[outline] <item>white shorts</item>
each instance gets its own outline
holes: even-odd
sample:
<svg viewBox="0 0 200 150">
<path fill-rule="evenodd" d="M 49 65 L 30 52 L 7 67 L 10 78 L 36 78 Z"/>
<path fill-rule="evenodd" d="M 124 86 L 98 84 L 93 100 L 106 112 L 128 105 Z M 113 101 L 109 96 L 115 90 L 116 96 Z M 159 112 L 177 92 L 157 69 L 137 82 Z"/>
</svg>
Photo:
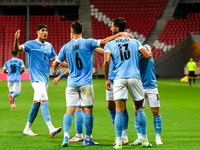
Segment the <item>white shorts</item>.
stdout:
<svg viewBox="0 0 200 150">
<path fill-rule="evenodd" d="M 113 83 L 109 84 L 112 85 L 110 87 L 111 91 L 110 91 L 106 89 L 106 100 L 109 101 L 113 101 L 114 100 L 113 87 Z"/>
<path fill-rule="evenodd" d="M 140 79 L 134 78 L 129 78 L 127 79 L 122 79 L 114 80 L 114 84 L 113 88 L 114 94 L 114 100 L 127 100 L 128 98 L 128 90 L 130 94 L 133 101 L 139 101 L 144 99 L 144 93 L 142 83 Z"/>
<path fill-rule="evenodd" d="M 88 107 L 93 106 L 94 102 L 94 96 L 93 89 L 93 85 L 91 84 L 92 85 L 87 85 L 76 87 L 67 87 L 66 90 L 66 107 Z"/>
<path fill-rule="evenodd" d="M 48 83 L 42 82 L 35 82 L 31 83 L 34 90 L 34 101 L 39 101 L 40 102 L 42 100 L 48 100 L 47 89 L 48 91 Z"/>
<path fill-rule="evenodd" d="M 8 87 L 9 91 L 9 92 L 18 91 L 20 94 L 21 88 L 21 82 L 7 82 Z"/>
<path fill-rule="evenodd" d="M 145 107 L 145 102 L 147 102 L 147 106 L 152 107 L 160 107 L 159 95 L 158 90 L 156 87 L 155 89 L 145 90 L 144 91 L 144 100 L 143 107 Z"/>
</svg>

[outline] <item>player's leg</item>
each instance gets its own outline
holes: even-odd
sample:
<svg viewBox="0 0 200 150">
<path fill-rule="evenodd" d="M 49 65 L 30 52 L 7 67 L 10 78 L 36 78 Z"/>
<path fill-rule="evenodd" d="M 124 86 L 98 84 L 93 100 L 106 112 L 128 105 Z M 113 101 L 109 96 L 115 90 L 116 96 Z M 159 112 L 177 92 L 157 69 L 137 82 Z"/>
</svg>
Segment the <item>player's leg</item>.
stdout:
<svg viewBox="0 0 200 150">
<path fill-rule="evenodd" d="M 12 109 L 16 109 L 15 102 L 15 97 L 16 97 L 20 94 L 21 88 L 21 82 L 13 82 L 13 91 L 11 95 L 12 95 L 13 99 L 13 104 L 11 105 Z"/>
<path fill-rule="evenodd" d="M 72 116 L 74 113 L 76 109 L 76 107 L 80 107 L 81 105 L 79 93 L 79 87 L 67 87 L 66 90 L 66 104 L 67 110 L 63 118 L 64 135 L 63 141 L 61 145 L 62 147 L 66 147 L 69 146 L 69 131 L 71 126 L 72 120 Z"/>
<path fill-rule="evenodd" d="M 27 123 L 23 132 L 23 135 L 27 135 L 32 136 L 39 135 L 34 133 L 31 131 L 32 122 L 33 123 L 35 119 L 35 117 L 36 117 L 40 106 L 40 102 L 36 101 L 34 101 L 32 106 L 29 112 L 28 119 Z"/>
<path fill-rule="evenodd" d="M 76 107 L 75 114 L 74 112 L 75 116 L 75 120 L 74 118 L 75 122 L 76 132 L 76 136 L 69 140 L 69 142 L 79 142 L 84 140 L 83 135 L 83 116 L 84 114 L 81 107 Z"/>
<path fill-rule="evenodd" d="M 133 101 L 134 99 L 134 105 L 136 110 L 137 116 L 137 120 L 140 127 L 141 132 L 143 141 L 142 142 L 142 146 L 144 147 L 148 147 L 153 146 L 148 142 L 147 135 L 147 121 L 146 116 L 144 112 L 143 105 L 144 97 L 144 93 L 142 84 L 141 80 L 135 78 L 132 78 L 128 79 L 128 86 L 129 92 L 132 98 Z"/>
<path fill-rule="evenodd" d="M 196 86 L 195 81 L 195 74 L 193 70 L 193 85 Z"/>
<path fill-rule="evenodd" d="M 83 108 L 84 114 L 84 119 L 85 133 L 85 137 L 83 142 L 83 146 L 95 145 L 99 145 L 99 143 L 94 142 L 92 139 L 91 134 L 92 136 L 93 126 L 93 113 L 92 113 L 94 102 L 94 98 L 93 85 L 85 85 L 80 87 L 80 93 L 81 107 Z"/>
<path fill-rule="evenodd" d="M 189 71 L 188 80 L 189 78 L 189 86 L 191 86 L 191 80 L 192 76 L 191 75 L 191 71 Z"/>
<path fill-rule="evenodd" d="M 63 118 L 64 135 L 63 141 L 61 145 L 62 147 L 66 147 L 69 146 L 69 131 L 71 126 L 72 120 L 72 115 L 74 114 L 76 107 L 67 107 L 67 110 Z"/>
<path fill-rule="evenodd" d="M 156 134 L 156 145 L 162 145 L 163 144 L 161 140 L 161 136 L 162 124 L 162 117 L 161 116 L 159 107 L 151 107 L 152 112 L 154 117 L 154 126 Z"/>
<path fill-rule="evenodd" d="M 160 108 L 160 102 L 159 98 L 158 89 L 156 88 L 154 89 L 146 90 L 145 92 L 147 96 L 147 106 L 151 107 L 152 112 L 154 117 L 154 126 L 156 134 L 156 139 L 155 137 L 156 145 L 160 145 L 163 144 L 161 140 L 161 136 L 162 122 L 162 118 L 161 116 L 159 106 Z"/>
<path fill-rule="evenodd" d="M 128 138 L 127 134 L 128 128 L 129 117 L 128 112 L 126 106 L 123 114 L 123 117 L 124 121 L 123 122 L 122 137 L 122 144 L 124 145 L 128 144 Z M 126 105 L 126 100 L 125 102 L 125 107 Z"/>
<path fill-rule="evenodd" d="M 140 128 L 140 126 L 137 120 L 137 116 L 136 109 L 134 109 L 135 113 L 134 119 L 134 123 L 137 135 L 138 135 L 138 138 L 132 143 L 129 145 L 141 145 L 142 143 L 142 134 Z"/>
<path fill-rule="evenodd" d="M 12 108 L 12 104 L 14 104 L 14 99 L 12 93 L 13 95 L 13 88 L 14 82 L 7 82 L 8 88 L 10 93 L 8 94 L 9 100 L 9 102 Z"/>
</svg>

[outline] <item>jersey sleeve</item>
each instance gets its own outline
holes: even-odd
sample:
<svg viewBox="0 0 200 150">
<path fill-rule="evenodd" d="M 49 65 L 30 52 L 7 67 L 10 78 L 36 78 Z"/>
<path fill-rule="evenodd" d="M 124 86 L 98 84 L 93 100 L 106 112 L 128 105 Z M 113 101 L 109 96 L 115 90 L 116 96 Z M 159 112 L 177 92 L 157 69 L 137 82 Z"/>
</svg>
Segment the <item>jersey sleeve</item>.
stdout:
<svg viewBox="0 0 200 150">
<path fill-rule="evenodd" d="M 100 40 L 90 39 L 88 39 L 87 42 L 90 48 L 93 50 L 98 47 L 100 46 Z"/>
<path fill-rule="evenodd" d="M 66 53 L 65 46 L 63 46 L 60 51 L 57 57 L 56 56 L 56 61 L 60 63 L 61 65 L 63 62 L 66 58 L 66 54 L 65 51 Z"/>
<path fill-rule="evenodd" d="M 7 62 L 6 62 L 3 67 L 3 69 L 7 69 Z"/>
<path fill-rule="evenodd" d="M 21 59 L 21 67 L 25 67 L 24 63 Z"/>
<path fill-rule="evenodd" d="M 28 41 L 20 46 L 24 47 L 23 48 L 23 51 L 29 52 L 30 50 L 30 41 Z"/>
<path fill-rule="evenodd" d="M 104 48 L 104 52 L 110 52 L 111 54 L 111 50 L 109 44 L 110 43 L 106 43 L 105 47 Z"/>
<path fill-rule="evenodd" d="M 56 59 L 56 55 L 57 56 L 55 51 L 52 45 L 50 58 L 52 60 Z"/>
</svg>

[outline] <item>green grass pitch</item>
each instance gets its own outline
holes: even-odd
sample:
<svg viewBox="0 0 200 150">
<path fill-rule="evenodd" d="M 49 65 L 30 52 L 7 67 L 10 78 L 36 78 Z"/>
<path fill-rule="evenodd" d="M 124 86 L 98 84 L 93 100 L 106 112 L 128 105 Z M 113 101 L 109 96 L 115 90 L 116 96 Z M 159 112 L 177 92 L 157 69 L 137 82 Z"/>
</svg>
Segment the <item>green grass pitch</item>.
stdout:
<svg viewBox="0 0 200 150">
<path fill-rule="evenodd" d="M 5 150 L 5 149 L 12 150 L 25 150 L 30 149 L 39 150 L 76 149 L 76 150 L 81 149 L 85 150 L 89 149 L 108 150 L 112 149 L 112 143 L 115 138 L 115 134 L 114 127 L 111 121 L 107 106 L 107 102 L 105 99 L 105 83 L 103 79 L 93 80 L 94 88 L 94 95 L 95 99 L 93 113 L 94 111 L 94 124 L 93 133 L 92 133 L 94 141 L 99 142 L 100 146 L 93 146 L 83 147 L 82 142 L 78 143 L 70 143 L 69 147 L 64 148 L 60 147 L 63 139 L 63 131 L 54 137 L 51 138 L 47 127 L 43 119 L 40 110 L 37 117 L 32 126 L 32 131 L 40 135 L 33 137 L 23 136 L 22 133 L 28 118 L 29 111 L 32 105 L 33 97 L 33 90 L 29 81 L 22 81 L 22 89 L 20 94 L 15 101 L 17 109 L 14 110 L 10 108 L 8 97 L 7 81 L 0 81 L 0 149 Z M 158 88 L 160 96 L 161 109 L 161 113 L 163 121 L 162 137 L 163 145 L 155 146 L 155 133 L 153 123 L 153 116 L 149 107 L 144 108 L 147 118 L 147 130 L 149 142 L 154 146 L 149 149 L 176 150 L 196 150 L 200 149 L 200 85 L 200 81 L 196 80 L 196 86 L 189 87 L 187 83 L 181 83 L 180 80 L 175 79 L 173 80 L 158 80 Z M 49 102 L 49 106 L 52 122 L 55 127 L 63 126 L 63 117 L 66 111 L 65 92 L 67 81 L 64 79 L 59 82 L 57 86 L 53 85 L 52 80 L 50 80 L 48 92 Z M 134 141 L 137 137 L 134 125 L 134 113 L 132 100 L 131 100 L 130 95 L 127 104 L 129 115 L 129 126 L 128 133 L 129 143 Z M 70 137 L 75 136 L 75 132 L 74 117 L 70 131 Z M 122 149 L 142 149 L 142 146 L 135 146 L 125 145 Z"/>
</svg>

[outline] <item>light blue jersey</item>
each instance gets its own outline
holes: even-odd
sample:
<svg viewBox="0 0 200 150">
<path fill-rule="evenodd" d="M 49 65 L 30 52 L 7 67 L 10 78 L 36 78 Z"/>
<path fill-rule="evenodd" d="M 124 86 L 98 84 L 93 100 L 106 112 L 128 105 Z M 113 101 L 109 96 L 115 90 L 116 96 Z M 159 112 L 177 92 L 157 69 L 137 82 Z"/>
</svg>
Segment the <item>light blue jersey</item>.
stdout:
<svg viewBox="0 0 200 150">
<path fill-rule="evenodd" d="M 36 40 L 31 40 L 33 41 L 28 41 L 24 44 L 22 45 L 25 51 L 28 53 L 29 71 L 31 82 L 31 83 L 36 82 L 43 82 L 48 83 L 49 81 L 49 75 L 50 63 L 50 59 L 54 59 L 56 58 L 56 54 L 54 49 L 52 45 L 48 42 L 46 42 L 43 44 Z"/>
<path fill-rule="evenodd" d="M 69 66 L 69 72 L 67 86 L 70 87 L 74 87 L 81 86 L 85 85 L 92 84 L 92 80 L 93 64 L 92 53 L 93 55 L 93 50 L 99 46 L 100 46 L 100 42 L 99 40 L 89 39 L 83 39 L 83 38 L 76 40 L 72 40 L 66 44 L 62 47 L 58 56 L 56 60 L 60 63 L 62 63 L 66 58 Z"/>
<path fill-rule="evenodd" d="M 109 72 L 109 79 L 111 83 L 115 83 L 113 81 L 114 76 L 113 69 L 113 61 L 111 57 L 110 61 Z"/>
<path fill-rule="evenodd" d="M 140 69 L 141 79 L 143 86 L 144 90 L 153 89 L 157 87 L 156 78 L 154 70 L 154 62 L 153 57 L 149 59 L 144 58 L 141 54 L 139 61 L 139 65 Z"/>
<path fill-rule="evenodd" d="M 113 60 L 114 63 L 113 64 L 114 80 L 126 78 L 136 78 L 140 79 L 139 61 L 139 51 L 142 47 L 141 43 L 137 40 L 136 39 L 124 38 L 120 38 L 109 42 L 105 45 L 104 52 L 111 52 L 111 56 Z"/>
<path fill-rule="evenodd" d="M 4 64 L 3 69 L 7 69 L 8 70 L 8 74 L 7 81 L 10 82 L 20 82 L 21 80 L 20 76 L 21 72 L 21 67 L 25 67 L 23 61 L 21 59 L 15 58 L 13 58 L 9 60 Z"/>
</svg>

